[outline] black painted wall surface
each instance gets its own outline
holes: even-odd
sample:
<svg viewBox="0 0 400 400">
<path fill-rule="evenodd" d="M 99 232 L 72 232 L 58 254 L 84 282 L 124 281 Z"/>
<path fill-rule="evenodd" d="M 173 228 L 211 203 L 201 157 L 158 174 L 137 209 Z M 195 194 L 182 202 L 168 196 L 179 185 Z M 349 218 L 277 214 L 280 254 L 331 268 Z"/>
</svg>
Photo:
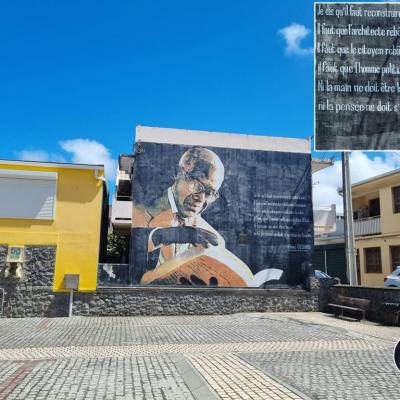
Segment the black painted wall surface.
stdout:
<svg viewBox="0 0 400 400">
<path fill-rule="evenodd" d="M 128 286 L 128 282 L 129 264 L 105 263 L 100 263 L 98 267 L 98 274 L 97 287 L 118 286 Z"/>
</svg>

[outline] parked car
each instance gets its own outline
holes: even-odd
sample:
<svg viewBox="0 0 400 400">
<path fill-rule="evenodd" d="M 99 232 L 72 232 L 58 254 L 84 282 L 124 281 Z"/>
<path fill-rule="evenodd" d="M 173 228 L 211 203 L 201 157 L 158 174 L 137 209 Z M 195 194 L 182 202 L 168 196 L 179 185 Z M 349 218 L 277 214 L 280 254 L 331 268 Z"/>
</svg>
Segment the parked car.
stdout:
<svg viewBox="0 0 400 400">
<path fill-rule="evenodd" d="M 384 278 L 384 286 L 387 287 L 400 287 L 400 266 L 397 266 L 397 267 L 391 274 Z"/>
<path fill-rule="evenodd" d="M 340 278 L 336 277 L 332 277 L 330 276 L 326 273 L 320 270 L 315 270 L 315 277 L 318 279 L 334 279 L 336 284 L 340 284 L 341 283 Z"/>
</svg>

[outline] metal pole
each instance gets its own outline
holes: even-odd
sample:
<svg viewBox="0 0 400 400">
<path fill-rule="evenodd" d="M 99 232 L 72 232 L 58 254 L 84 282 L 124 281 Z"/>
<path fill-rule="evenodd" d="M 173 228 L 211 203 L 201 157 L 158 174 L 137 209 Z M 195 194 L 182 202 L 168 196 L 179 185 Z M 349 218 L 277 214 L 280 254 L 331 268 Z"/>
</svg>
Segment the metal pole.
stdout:
<svg viewBox="0 0 400 400">
<path fill-rule="evenodd" d="M 353 219 L 352 198 L 350 177 L 349 156 L 349 152 L 342 152 L 342 171 L 343 193 L 344 217 L 345 239 L 347 274 L 348 280 L 350 285 L 357 285 L 357 273 L 356 266 L 355 247 L 354 240 Z"/>
<path fill-rule="evenodd" d="M 1 313 L 0 315 L 2 318 L 3 314 L 4 305 L 5 297 L 5 290 L 2 288 L 0 288 L 1 293 L 2 291 L 1 300 Z"/>
<path fill-rule="evenodd" d="M 72 317 L 72 313 L 73 301 L 73 289 L 70 290 L 69 303 L 69 315 L 67 316 Z"/>
</svg>

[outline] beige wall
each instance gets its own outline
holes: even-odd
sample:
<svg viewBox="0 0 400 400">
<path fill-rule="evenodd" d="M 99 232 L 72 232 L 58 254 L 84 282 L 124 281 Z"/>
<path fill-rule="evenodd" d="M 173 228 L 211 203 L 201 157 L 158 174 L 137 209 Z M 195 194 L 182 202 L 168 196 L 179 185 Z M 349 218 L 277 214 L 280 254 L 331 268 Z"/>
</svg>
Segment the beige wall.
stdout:
<svg viewBox="0 0 400 400">
<path fill-rule="evenodd" d="M 400 213 L 393 213 L 393 200 L 392 187 L 397 185 L 386 187 L 380 190 L 381 219 L 381 224 L 382 234 L 396 234 L 400 235 Z M 400 180 L 398 184 L 400 186 Z"/>
<path fill-rule="evenodd" d="M 366 239 L 356 240 L 356 246 L 359 251 L 360 259 L 361 285 L 366 286 L 383 286 L 384 282 L 384 278 L 392 272 L 391 267 L 391 263 L 390 250 L 389 246 L 400 245 L 400 234 L 399 236 L 383 237 L 373 237 Z M 382 273 L 377 274 L 373 273 L 365 273 L 366 269 L 364 253 L 364 249 L 369 247 L 380 247 L 381 249 Z"/>
<path fill-rule="evenodd" d="M 393 214 L 393 199 L 392 188 L 396 186 L 400 186 L 400 172 L 396 174 L 357 186 L 353 190 L 353 209 L 355 210 L 361 206 L 368 206 L 368 200 L 377 197 L 377 193 L 379 193 L 381 213 L 381 234 L 367 237 L 355 237 L 356 247 L 359 251 L 360 261 L 361 285 L 368 286 L 383 286 L 385 277 L 391 273 L 391 263 L 390 246 L 400 245 L 400 213 Z M 381 247 L 382 273 L 366 273 L 364 249 L 370 247 Z"/>
</svg>

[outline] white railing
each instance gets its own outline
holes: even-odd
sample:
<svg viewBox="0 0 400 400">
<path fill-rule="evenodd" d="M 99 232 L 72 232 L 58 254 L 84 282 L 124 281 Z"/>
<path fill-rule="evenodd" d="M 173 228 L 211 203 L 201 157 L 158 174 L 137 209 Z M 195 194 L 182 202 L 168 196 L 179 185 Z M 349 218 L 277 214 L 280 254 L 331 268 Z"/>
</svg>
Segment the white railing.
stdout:
<svg viewBox="0 0 400 400">
<path fill-rule="evenodd" d="M 372 235 L 381 233 L 381 218 L 382 217 L 378 216 L 376 217 L 372 217 L 360 219 L 353 222 L 354 231 L 354 235 L 357 236 Z"/>
</svg>

